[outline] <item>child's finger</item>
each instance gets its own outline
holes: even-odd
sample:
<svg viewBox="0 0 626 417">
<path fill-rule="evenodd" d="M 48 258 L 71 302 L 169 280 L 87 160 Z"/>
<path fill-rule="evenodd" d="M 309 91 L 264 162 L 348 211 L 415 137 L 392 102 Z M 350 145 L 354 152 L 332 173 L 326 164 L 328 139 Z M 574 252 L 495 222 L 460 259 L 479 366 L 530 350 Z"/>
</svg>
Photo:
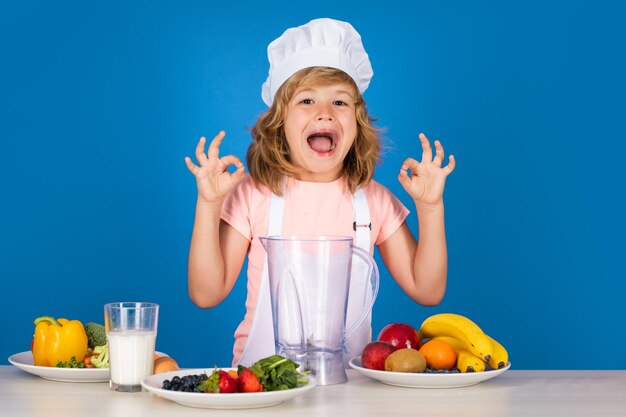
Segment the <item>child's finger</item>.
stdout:
<svg viewBox="0 0 626 417">
<path fill-rule="evenodd" d="M 196 175 L 196 173 L 199 168 L 194 164 L 193 163 L 189 157 L 185 157 L 185 163 L 187 167 L 192 174 Z"/>
<path fill-rule="evenodd" d="M 208 153 L 208 158 L 218 158 L 219 156 L 219 148 L 223 138 L 225 137 L 225 133 L 224 131 L 220 131 L 213 139 L 210 144 L 208 150 L 207 155 Z"/>
<path fill-rule="evenodd" d="M 226 168 L 227 167 L 231 165 L 235 165 L 238 171 L 239 170 L 243 170 L 244 166 L 239 158 L 233 155 L 227 155 L 220 158 L 220 161 L 225 164 Z"/>
<path fill-rule="evenodd" d="M 398 176 L 398 180 L 405 190 L 408 190 L 411 184 L 411 182 L 409 178 L 405 175 L 399 174 Z"/>
<path fill-rule="evenodd" d="M 441 167 L 442 164 L 445 156 L 444 150 L 442 144 L 437 140 L 434 141 L 435 147 L 435 157 L 433 158 L 433 162 L 436 166 Z"/>
<path fill-rule="evenodd" d="M 201 167 L 207 160 L 207 158 L 204 152 L 204 146 L 206 141 L 205 137 L 201 137 L 196 147 L 195 153 L 196 159 L 200 165 Z"/>
<path fill-rule="evenodd" d="M 236 171 L 231 174 L 231 177 L 233 181 L 235 184 L 242 180 L 244 178 L 245 174 L 245 172 L 243 164 L 240 167 L 238 166 Z"/>
<path fill-rule="evenodd" d="M 407 158 L 403 163 L 401 167 L 398 175 L 398 179 L 401 184 L 408 193 L 411 189 L 412 183 L 411 178 L 408 174 L 408 170 L 411 170 L 411 175 L 414 175 L 419 165 L 419 162 L 412 158 Z"/>
<path fill-rule="evenodd" d="M 243 179 L 245 175 L 244 165 L 239 158 L 233 155 L 226 155 L 219 159 L 227 167 L 234 164 L 237 169 L 230 174 L 231 181 L 235 184 L 239 183 Z"/>
<path fill-rule="evenodd" d="M 422 157 L 422 162 L 431 162 L 432 160 L 432 149 L 429 141 L 425 134 L 421 133 L 420 132 L 419 137 L 423 150 Z"/>
<path fill-rule="evenodd" d="M 448 164 L 447 166 L 443 168 L 443 169 L 447 176 L 448 175 L 454 170 L 456 165 L 456 161 L 454 157 L 454 155 L 450 155 Z"/>
<path fill-rule="evenodd" d="M 400 169 L 400 174 L 404 174 L 408 177 L 407 171 L 411 169 L 411 173 L 413 176 L 416 172 L 419 166 L 419 162 L 416 160 L 412 158 L 407 158 L 403 163 Z"/>
</svg>

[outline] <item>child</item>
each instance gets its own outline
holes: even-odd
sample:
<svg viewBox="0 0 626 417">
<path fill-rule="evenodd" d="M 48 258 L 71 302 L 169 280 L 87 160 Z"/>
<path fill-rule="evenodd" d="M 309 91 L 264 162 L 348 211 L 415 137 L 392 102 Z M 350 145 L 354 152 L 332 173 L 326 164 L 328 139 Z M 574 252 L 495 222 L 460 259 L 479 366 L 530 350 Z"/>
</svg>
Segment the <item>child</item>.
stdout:
<svg viewBox="0 0 626 417">
<path fill-rule="evenodd" d="M 198 192 L 195 220 L 190 249 L 188 278 L 189 294 L 194 303 L 203 308 L 216 306 L 230 293 L 248 254 L 248 292 L 245 317 L 235 333 L 234 364 L 248 365 L 260 358 L 274 353 L 273 334 L 257 329 L 272 316 L 267 296 L 263 291 L 265 252 L 257 237 L 271 235 L 337 235 L 354 237 L 357 245 L 372 253 L 375 243 L 388 270 L 403 290 L 415 301 L 424 305 L 437 305 L 445 293 L 447 269 L 447 254 L 444 224 L 443 192 L 446 178 L 454 170 L 455 160 L 451 155 L 447 166 L 443 167 L 444 153 L 442 145 L 436 140 L 434 158 L 429 141 L 424 134 L 419 134 L 422 150 L 421 163 L 410 157 L 401 166 L 398 179 L 406 191 L 414 200 L 419 222 L 419 245 L 404 221 L 409 212 L 385 187 L 371 179 L 380 151 L 379 138 L 368 114 L 362 94 L 368 86 L 373 72 L 359 35 L 350 24 L 330 19 L 316 19 L 305 25 L 287 30 L 267 47 L 271 69 L 262 90 L 262 98 L 269 108 L 258 120 L 252 131 L 253 141 L 248 150 L 247 161 L 250 174 L 245 174 L 243 164 L 235 155 L 219 156 L 219 147 L 226 134 L 220 131 L 212 140 L 205 155 L 205 137 L 201 138 L 196 148 L 198 166 L 185 157 L 188 169 L 196 176 Z M 347 348 L 349 357 L 358 355 L 371 337 L 371 318 Z M 231 164 L 237 168 L 232 174 L 226 170 Z"/>
</svg>

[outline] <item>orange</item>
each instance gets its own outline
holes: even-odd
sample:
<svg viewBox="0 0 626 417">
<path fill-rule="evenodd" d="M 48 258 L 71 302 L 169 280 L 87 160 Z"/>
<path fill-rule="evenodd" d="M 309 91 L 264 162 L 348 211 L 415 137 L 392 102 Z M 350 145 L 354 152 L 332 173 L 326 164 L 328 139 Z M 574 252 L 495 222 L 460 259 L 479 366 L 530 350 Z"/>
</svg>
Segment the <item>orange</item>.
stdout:
<svg viewBox="0 0 626 417">
<path fill-rule="evenodd" d="M 154 362 L 154 369 L 153 373 L 156 374 L 167 372 L 176 371 L 180 369 L 176 361 L 172 358 L 168 356 L 158 357 Z"/>
<path fill-rule="evenodd" d="M 456 364 L 457 358 L 457 354 L 449 343 L 441 340 L 429 340 L 418 350 L 422 353 L 426 360 L 428 367 L 434 369 L 452 369 Z"/>
</svg>

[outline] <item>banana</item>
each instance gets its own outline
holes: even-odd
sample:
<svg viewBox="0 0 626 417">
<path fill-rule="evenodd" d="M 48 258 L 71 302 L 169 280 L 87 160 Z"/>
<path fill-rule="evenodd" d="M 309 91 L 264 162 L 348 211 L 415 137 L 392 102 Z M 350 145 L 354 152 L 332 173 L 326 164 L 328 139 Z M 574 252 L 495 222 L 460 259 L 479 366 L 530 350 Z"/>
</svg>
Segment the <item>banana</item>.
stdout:
<svg viewBox="0 0 626 417">
<path fill-rule="evenodd" d="M 486 367 L 486 363 L 480 358 L 470 352 L 466 350 L 460 350 L 457 355 L 457 367 L 462 373 L 471 372 L 481 372 L 485 371 Z"/>
<path fill-rule="evenodd" d="M 451 345 L 455 351 L 463 350 L 467 350 L 467 348 L 464 342 L 454 337 L 448 336 L 438 336 L 430 338 L 436 340 L 441 340 Z"/>
<path fill-rule="evenodd" d="M 508 362 L 508 353 L 506 349 L 498 342 L 494 339 L 487 335 L 487 336 L 491 343 L 493 347 L 492 354 L 488 363 L 491 368 L 495 369 L 499 369 L 504 367 Z"/>
<path fill-rule="evenodd" d="M 487 366 L 484 361 L 466 349 L 465 343 L 453 337 L 445 336 L 439 336 L 432 339 L 437 340 L 441 340 L 451 345 L 457 354 L 457 367 L 461 373 L 472 372 L 483 372 Z"/>
<path fill-rule="evenodd" d="M 491 342 L 481 329 L 471 320 L 461 315 L 449 313 L 443 313 L 428 317 L 422 324 L 419 331 L 420 335 L 424 338 L 432 338 L 440 336 L 448 336 L 456 338 L 463 342 L 466 349 L 483 360 L 488 363 L 491 358 L 493 347 Z"/>
</svg>

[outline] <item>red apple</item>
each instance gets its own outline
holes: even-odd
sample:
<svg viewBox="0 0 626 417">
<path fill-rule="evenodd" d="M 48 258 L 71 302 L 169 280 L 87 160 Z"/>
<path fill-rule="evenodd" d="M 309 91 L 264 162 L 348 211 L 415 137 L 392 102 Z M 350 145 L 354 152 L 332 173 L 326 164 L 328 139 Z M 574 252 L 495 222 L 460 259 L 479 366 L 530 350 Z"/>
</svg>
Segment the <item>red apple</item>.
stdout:
<svg viewBox="0 0 626 417">
<path fill-rule="evenodd" d="M 411 326 L 407 324 L 397 323 L 387 325 L 383 328 L 378 336 L 378 341 L 387 342 L 398 348 L 409 348 L 418 349 L 421 347 L 422 341 L 421 337 L 417 331 Z"/>
<path fill-rule="evenodd" d="M 375 341 L 368 343 L 363 350 L 361 357 L 362 366 L 369 369 L 384 370 L 385 361 L 387 357 L 397 349 L 396 347 L 388 343 Z"/>
</svg>

